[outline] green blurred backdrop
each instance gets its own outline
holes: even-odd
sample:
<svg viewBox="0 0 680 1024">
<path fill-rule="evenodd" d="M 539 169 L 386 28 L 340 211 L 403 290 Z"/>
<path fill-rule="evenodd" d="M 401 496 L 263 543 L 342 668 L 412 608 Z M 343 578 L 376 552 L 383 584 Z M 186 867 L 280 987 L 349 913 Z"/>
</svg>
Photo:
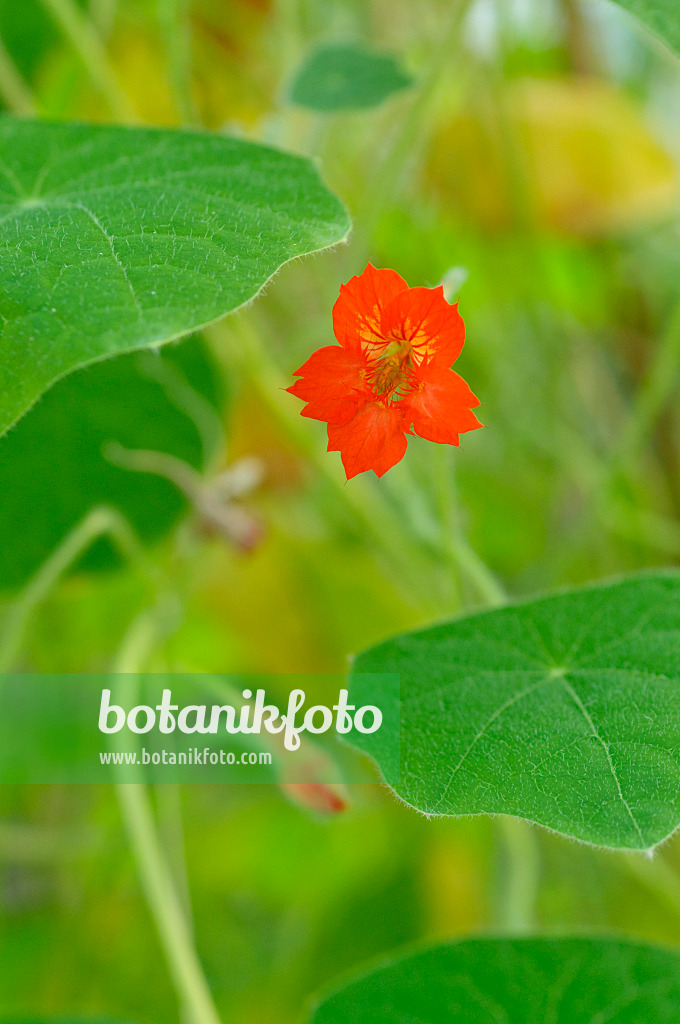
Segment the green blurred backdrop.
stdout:
<svg viewBox="0 0 680 1024">
<path fill-rule="evenodd" d="M 0 445 L 3 611 L 9 618 L 19 588 L 93 503 L 120 506 L 146 543 L 143 560 L 124 565 L 100 544 L 42 603 L 10 668 L 39 671 L 99 671 L 115 665 L 131 623 L 150 605 L 163 607 L 163 625 L 146 667 L 190 671 L 344 671 L 349 654 L 390 634 L 483 603 L 485 580 L 468 544 L 516 596 L 652 565 L 676 564 L 680 556 L 680 424 L 672 371 L 678 335 L 680 65 L 617 8 L 603 0 L 477 0 L 467 3 L 310 0 L 91 0 L 79 8 L 102 43 L 131 118 L 154 124 L 202 124 L 312 155 L 355 219 L 349 245 L 287 266 L 252 306 L 160 356 L 129 357 L 64 380 Z M 671 841 L 654 863 L 588 849 L 536 830 L 518 835 L 496 820 L 425 820 L 376 786 L 353 788 L 347 812 L 322 818 L 275 787 L 162 787 L 153 795 L 163 842 L 191 911 L 198 953 L 224 1021 L 281 1024 L 301 1019 L 307 999 L 341 975 L 410 942 L 536 924 L 551 933 L 597 928 L 670 942 L 680 938 L 680 846 Z M 104 1019 L 153 1024 L 179 1019 L 176 997 L 110 789 L 2 788 L 0 798 L 0 1021 Z M 339 285 L 369 261 L 398 270 L 412 286 L 444 283 L 467 321 L 468 343 L 457 367 L 479 396 L 485 429 L 466 436 L 456 452 L 412 438 L 406 459 L 383 479 L 345 482 L 337 454 L 326 454 L 324 425 L 299 418 L 299 404 L 282 390 L 313 349 L 332 342 L 331 310 Z M 60 2 L 1 0 L 0 36 L 25 85 L 24 102 L 48 118 L 110 120 L 116 104 L 93 85 L 77 41 L 59 21 Z M 399 89 L 375 107 L 324 113 L 290 101 L 295 72 L 319 45 L 350 41 L 392 53 L 403 71 Z M 69 432 L 62 410 L 82 409 L 89 372 L 93 389 L 124 389 L 128 411 L 121 422 L 100 407 Z M 194 466 L 202 480 L 190 501 L 178 490 L 168 454 Z M 505 880 L 511 867 L 525 916 L 515 914 Z M 58 473 L 49 451 L 60 415 Z M 151 462 L 134 456 L 135 447 L 157 451 Z M 207 512 L 216 501 L 225 514 L 218 524 Z"/>
</svg>

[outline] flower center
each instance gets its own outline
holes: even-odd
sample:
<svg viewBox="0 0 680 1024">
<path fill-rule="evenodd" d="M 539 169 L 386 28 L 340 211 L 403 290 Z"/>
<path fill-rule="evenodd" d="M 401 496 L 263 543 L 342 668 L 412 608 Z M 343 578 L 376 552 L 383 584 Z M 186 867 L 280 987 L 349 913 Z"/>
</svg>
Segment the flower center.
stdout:
<svg viewBox="0 0 680 1024">
<path fill-rule="evenodd" d="M 411 392 L 414 388 L 416 383 L 414 378 L 411 343 L 403 339 L 394 341 L 387 345 L 373 361 L 369 376 L 370 382 L 376 396 L 387 402 L 397 401 Z"/>
</svg>

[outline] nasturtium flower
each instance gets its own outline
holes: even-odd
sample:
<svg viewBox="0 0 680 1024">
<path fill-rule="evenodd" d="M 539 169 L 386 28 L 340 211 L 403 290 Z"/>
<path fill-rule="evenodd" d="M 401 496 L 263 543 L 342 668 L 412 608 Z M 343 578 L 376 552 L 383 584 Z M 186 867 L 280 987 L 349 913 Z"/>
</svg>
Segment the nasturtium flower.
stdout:
<svg viewBox="0 0 680 1024">
<path fill-rule="evenodd" d="M 465 327 L 457 306 L 447 303 L 442 288 L 410 287 L 396 271 L 369 266 L 343 286 L 333 309 L 333 328 L 338 344 L 320 348 L 294 373 L 299 379 L 287 390 L 307 403 L 301 415 L 328 423 L 328 451 L 339 451 L 348 479 L 371 468 L 379 478 L 404 457 L 408 434 L 415 434 L 432 441 L 459 446 L 459 435 L 482 426 L 472 411 L 480 403 L 465 381 L 450 368 L 464 347 Z"/>
</svg>

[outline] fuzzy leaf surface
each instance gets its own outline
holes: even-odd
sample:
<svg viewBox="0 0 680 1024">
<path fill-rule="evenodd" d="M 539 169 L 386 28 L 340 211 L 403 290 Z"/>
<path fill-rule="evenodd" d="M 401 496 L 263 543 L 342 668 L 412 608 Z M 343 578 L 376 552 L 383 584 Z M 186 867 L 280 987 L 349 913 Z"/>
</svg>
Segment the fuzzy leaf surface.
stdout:
<svg viewBox="0 0 680 1024">
<path fill-rule="evenodd" d="M 325 188 L 309 160 L 245 141 L 199 132 L 40 122 L 7 117 L 0 119 L 0 436 L 20 417 L 53 382 L 81 366 L 123 352 L 161 344 L 218 319 L 254 297 L 282 263 L 342 241 L 350 226 L 347 214 L 339 200 Z"/>
<path fill-rule="evenodd" d="M 351 740 L 376 759 L 388 784 L 409 804 L 427 814 L 458 815 L 500 813 L 522 817 L 569 836 L 603 847 L 646 850 L 667 837 L 680 822 L 680 573 L 671 571 L 640 575 L 603 585 L 590 586 L 444 623 L 425 630 L 398 636 L 358 656 L 354 665 L 350 691 L 355 705 L 381 704 L 379 672 L 401 674 L 401 737 L 381 731 Z"/>
</svg>

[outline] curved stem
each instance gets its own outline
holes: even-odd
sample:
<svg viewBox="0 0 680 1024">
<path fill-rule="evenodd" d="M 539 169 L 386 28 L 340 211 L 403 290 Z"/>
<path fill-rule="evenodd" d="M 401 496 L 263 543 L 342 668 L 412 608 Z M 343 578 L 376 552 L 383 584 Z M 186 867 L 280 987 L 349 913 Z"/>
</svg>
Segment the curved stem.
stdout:
<svg viewBox="0 0 680 1024">
<path fill-rule="evenodd" d="M 72 567 L 94 541 L 103 536 L 109 536 L 124 556 L 133 560 L 138 558 L 140 549 L 134 533 L 125 518 L 113 508 L 100 507 L 94 509 L 72 530 L 35 574 L 9 609 L 0 632 L 0 672 L 9 671 L 21 647 L 30 617 L 68 569 Z"/>
<path fill-rule="evenodd" d="M 178 995 L 189 1014 L 193 1024 L 220 1024 L 220 1020 L 194 946 L 190 929 L 158 836 L 147 789 L 144 785 L 119 783 L 116 790 L 123 819 L 137 865 L 143 889 L 160 938 Z"/>
</svg>

